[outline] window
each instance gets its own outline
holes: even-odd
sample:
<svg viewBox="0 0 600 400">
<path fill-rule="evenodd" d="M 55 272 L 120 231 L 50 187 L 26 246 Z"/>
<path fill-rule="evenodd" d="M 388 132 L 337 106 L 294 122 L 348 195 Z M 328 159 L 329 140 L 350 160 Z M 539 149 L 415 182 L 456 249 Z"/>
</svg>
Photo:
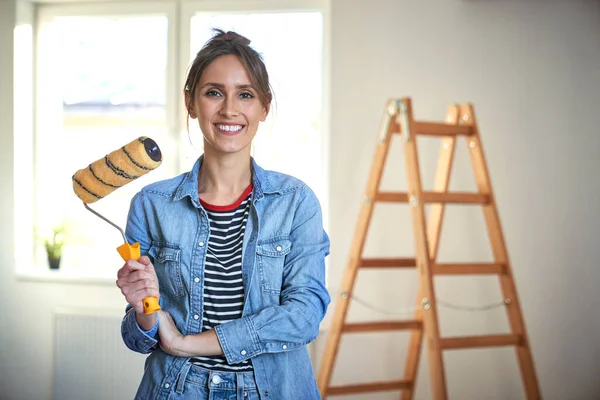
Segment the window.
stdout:
<svg viewBox="0 0 600 400">
<path fill-rule="evenodd" d="M 40 9 L 37 61 L 37 127 L 35 135 L 35 228 L 38 239 L 48 237 L 55 226 L 64 225 L 65 246 L 61 263 L 63 269 L 82 274 L 97 272 L 113 273 L 122 262 L 115 248 L 124 241 L 117 230 L 88 211 L 73 192 L 71 177 L 76 171 L 140 136 L 148 136 L 162 144 L 170 142 L 168 107 L 168 69 L 173 67 L 168 61 L 169 21 L 169 10 L 158 7 L 152 10 L 141 9 L 136 12 L 107 14 L 69 12 L 64 9 L 44 8 Z M 90 206 L 99 213 L 124 228 L 130 198 L 141 187 L 153 180 L 165 178 L 174 172 L 169 167 L 156 169 L 151 177 L 145 176 L 115 191 L 106 198 Z M 40 240 L 36 249 L 35 262 L 44 266 L 46 254 Z"/>
<path fill-rule="evenodd" d="M 33 139 L 33 218 L 27 223 L 25 206 L 20 208 L 21 238 L 27 225 L 33 230 L 35 239 L 32 262 L 18 262 L 18 270 L 45 272 L 48 268 L 42 240 L 50 234 L 51 228 L 62 224 L 66 225 L 65 244 L 60 273 L 78 276 L 103 276 L 113 278 L 122 261 L 116 251 L 123 239 L 117 230 L 88 211 L 73 192 L 71 178 L 75 172 L 139 136 L 149 136 L 159 144 L 164 156 L 163 165 L 145 176 L 115 191 L 107 197 L 89 206 L 124 229 L 130 198 L 145 185 L 187 171 L 202 152 L 202 135 L 193 119 L 187 132 L 181 89 L 189 64 L 202 45 L 211 35 L 211 28 L 232 29 L 251 38 L 253 47 L 263 55 L 275 94 L 275 103 L 267 120 L 261 127 L 254 142 L 253 155 L 263 167 L 292 174 L 306 181 L 319 195 L 326 215 L 326 113 L 324 95 L 324 13 L 320 8 L 303 4 L 301 8 L 275 8 L 272 2 L 256 2 L 250 10 L 247 2 L 151 3 L 53 5 L 39 6 L 36 43 L 35 129 Z"/>
</svg>

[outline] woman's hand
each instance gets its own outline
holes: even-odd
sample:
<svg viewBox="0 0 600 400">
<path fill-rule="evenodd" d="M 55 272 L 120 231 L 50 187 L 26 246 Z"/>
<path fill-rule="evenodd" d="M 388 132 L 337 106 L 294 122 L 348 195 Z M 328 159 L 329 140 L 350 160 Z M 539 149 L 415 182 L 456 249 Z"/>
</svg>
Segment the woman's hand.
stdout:
<svg viewBox="0 0 600 400">
<path fill-rule="evenodd" d="M 186 347 L 188 340 L 186 340 L 186 336 L 182 335 L 176 326 L 170 314 L 160 309 L 157 313 L 159 321 L 158 329 L 159 333 L 159 345 L 163 351 L 174 356 L 183 357 L 189 357 L 193 356 Z"/>
<path fill-rule="evenodd" d="M 157 317 L 153 314 L 149 315 L 145 314 L 142 301 L 145 297 L 153 296 L 158 299 L 160 296 L 158 279 L 152 264 L 147 256 L 142 256 L 138 261 L 130 260 L 125 263 L 122 268 L 118 270 L 116 285 L 119 287 L 127 302 L 131 304 L 136 313 L 136 318 L 141 328 L 145 330 L 150 330 L 154 325 Z"/>
</svg>

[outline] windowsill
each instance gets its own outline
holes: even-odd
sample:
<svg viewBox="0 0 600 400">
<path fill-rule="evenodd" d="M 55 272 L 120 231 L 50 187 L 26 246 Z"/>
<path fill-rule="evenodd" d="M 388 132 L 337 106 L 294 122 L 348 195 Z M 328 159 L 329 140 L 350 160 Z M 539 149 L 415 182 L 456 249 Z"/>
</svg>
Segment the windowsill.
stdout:
<svg viewBox="0 0 600 400">
<path fill-rule="evenodd" d="M 115 284 L 116 277 L 105 274 L 104 275 L 97 273 L 86 273 L 81 271 L 65 269 L 52 270 L 40 267 L 36 268 L 26 269 L 28 270 L 16 270 L 16 277 L 18 281 L 31 282 L 56 283 L 91 285 L 104 286 L 114 286 Z"/>
</svg>

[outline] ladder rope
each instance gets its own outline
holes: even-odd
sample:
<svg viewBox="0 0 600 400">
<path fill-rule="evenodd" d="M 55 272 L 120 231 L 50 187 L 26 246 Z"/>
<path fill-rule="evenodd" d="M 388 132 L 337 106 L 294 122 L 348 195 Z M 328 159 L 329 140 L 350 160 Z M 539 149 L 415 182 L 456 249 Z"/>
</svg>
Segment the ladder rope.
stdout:
<svg viewBox="0 0 600 400">
<path fill-rule="evenodd" d="M 437 304 L 446 308 L 460 311 L 475 312 L 482 312 L 504 307 L 511 303 L 510 299 L 506 299 L 500 302 L 495 302 L 479 306 L 473 306 L 453 304 L 453 303 L 438 299 L 437 297 L 436 302 Z M 415 311 L 426 309 L 424 307 L 416 306 L 400 309 L 402 310 L 391 311 L 374 305 L 366 301 L 355 295 L 350 295 L 351 300 L 373 311 L 387 315 L 405 315 L 414 314 Z M 337 289 L 333 292 L 341 293 Z"/>
</svg>

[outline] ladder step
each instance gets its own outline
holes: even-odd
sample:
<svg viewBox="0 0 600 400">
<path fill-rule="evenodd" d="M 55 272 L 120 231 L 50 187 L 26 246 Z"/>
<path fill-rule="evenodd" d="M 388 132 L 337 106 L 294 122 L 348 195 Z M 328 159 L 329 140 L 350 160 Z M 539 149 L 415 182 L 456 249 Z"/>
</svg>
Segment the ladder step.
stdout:
<svg viewBox="0 0 600 400">
<path fill-rule="evenodd" d="M 388 321 L 378 322 L 356 323 L 348 323 L 343 326 L 343 333 L 349 333 L 376 332 L 395 330 L 417 330 L 422 328 L 422 324 L 421 321 L 415 320 L 407 320 L 405 321 Z"/>
<path fill-rule="evenodd" d="M 432 264 L 432 273 L 436 275 L 449 275 L 464 274 L 468 275 L 491 274 L 505 274 L 505 264 L 489 263 L 461 263 L 459 264 L 445 263 Z"/>
<path fill-rule="evenodd" d="M 368 258 L 366 259 L 360 259 L 360 268 L 395 268 L 402 267 L 400 268 L 409 267 L 416 267 L 416 258 Z"/>
<path fill-rule="evenodd" d="M 401 390 L 412 389 L 412 382 L 408 381 L 400 380 L 401 381 L 380 382 L 363 384 L 349 385 L 337 386 L 329 387 L 327 391 L 328 396 L 371 392 Z"/>
<path fill-rule="evenodd" d="M 488 204 L 490 201 L 490 196 L 485 194 L 462 192 L 423 192 L 423 201 L 426 203 L 452 203 L 483 204 Z M 375 201 L 384 202 L 409 202 L 409 195 L 405 192 L 378 192 L 375 196 Z"/>
<path fill-rule="evenodd" d="M 375 201 L 382 202 L 404 202 L 404 203 L 408 202 L 409 197 L 407 193 L 403 192 L 377 192 L 375 195 Z"/>
<path fill-rule="evenodd" d="M 424 199 L 422 200 L 427 203 L 459 203 L 482 204 L 488 204 L 490 201 L 490 196 L 483 194 L 476 193 L 458 192 L 447 193 L 441 192 L 423 192 Z"/>
<path fill-rule="evenodd" d="M 507 334 L 503 335 L 492 335 L 480 336 L 464 337 L 444 338 L 440 339 L 440 345 L 443 350 L 460 349 L 470 348 L 487 347 L 517 346 L 522 344 L 522 339 L 521 335 L 513 334 Z"/>
<path fill-rule="evenodd" d="M 472 126 L 458 125 L 453 125 L 436 122 L 420 122 L 416 121 L 413 126 L 417 134 L 423 135 L 438 136 L 451 136 L 464 135 L 468 136 L 473 134 Z"/>
</svg>

